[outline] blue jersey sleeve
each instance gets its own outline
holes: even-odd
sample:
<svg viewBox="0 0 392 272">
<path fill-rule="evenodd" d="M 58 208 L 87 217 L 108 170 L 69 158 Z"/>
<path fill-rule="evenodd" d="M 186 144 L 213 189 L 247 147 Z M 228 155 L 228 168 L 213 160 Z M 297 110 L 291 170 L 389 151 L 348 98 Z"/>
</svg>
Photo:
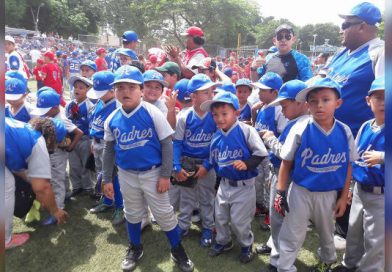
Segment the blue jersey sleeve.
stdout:
<svg viewBox="0 0 392 272">
<path fill-rule="evenodd" d="M 293 50 L 292 53 L 297 65 L 298 71 L 298 79 L 304 81 L 305 81 L 311 78 L 312 76 L 312 72 L 310 60 L 304 55 L 298 52 Z"/>
</svg>

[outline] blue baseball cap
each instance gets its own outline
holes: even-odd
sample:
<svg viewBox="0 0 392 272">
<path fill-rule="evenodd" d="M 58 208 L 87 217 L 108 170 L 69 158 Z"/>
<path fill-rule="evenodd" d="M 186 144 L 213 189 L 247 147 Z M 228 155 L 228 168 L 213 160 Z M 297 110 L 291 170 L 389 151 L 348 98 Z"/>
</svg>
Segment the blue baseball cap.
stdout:
<svg viewBox="0 0 392 272">
<path fill-rule="evenodd" d="M 368 92 L 369 97 L 372 93 L 373 93 L 379 90 L 385 90 L 385 77 L 384 75 L 383 76 L 376 78 L 372 83 L 369 91 Z"/>
<path fill-rule="evenodd" d="M 240 78 L 242 79 L 238 79 L 235 85 L 235 87 L 244 86 L 246 86 L 250 88 L 251 90 L 252 88 L 251 84 L 252 84 L 251 80 L 247 78 Z"/>
<path fill-rule="evenodd" d="M 233 72 L 232 68 L 228 67 L 226 68 L 224 68 L 223 72 L 226 76 L 231 77 L 232 77 L 233 73 Z"/>
<path fill-rule="evenodd" d="M 363 2 L 351 8 L 351 11 L 346 14 L 339 14 L 340 18 L 346 19 L 355 16 L 361 19 L 370 25 L 375 25 L 376 23 L 380 23 L 382 19 L 381 13 L 379 8 L 377 8 L 374 4 L 367 2 Z"/>
<path fill-rule="evenodd" d="M 216 88 L 215 92 L 223 91 L 230 92 L 233 94 L 236 94 L 236 89 L 233 83 L 229 82 L 222 82 L 224 83 L 220 86 Z"/>
<path fill-rule="evenodd" d="M 31 115 L 39 116 L 43 116 L 44 115 L 53 107 L 59 106 L 60 104 L 60 96 L 55 90 L 50 87 L 45 86 L 45 87 L 40 88 L 37 92 L 37 99 L 36 106 L 31 113 Z"/>
<path fill-rule="evenodd" d="M 95 71 L 97 71 L 97 67 L 94 61 L 90 60 L 86 60 L 81 63 L 80 67 L 84 66 L 88 66 L 89 67 Z"/>
<path fill-rule="evenodd" d="M 74 51 L 73 50 L 72 55 L 76 56 L 74 55 L 78 55 L 78 51 Z"/>
<path fill-rule="evenodd" d="M 341 98 L 341 88 L 339 84 L 335 81 L 329 77 L 325 77 L 327 78 L 319 78 L 312 82 L 311 82 L 309 86 L 301 91 L 296 95 L 295 99 L 300 102 L 304 102 L 307 100 L 308 94 L 312 91 L 316 89 L 325 88 L 333 89 L 338 94 L 338 98 Z"/>
<path fill-rule="evenodd" d="M 15 70 L 11 70 L 6 72 L 5 77 L 7 79 L 12 78 L 16 78 L 22 81 L 26 84 L 26 88 L 27 86 L 27 81 L 26 79 L 22 74 Z"/>
<path fill-rule="evenodd" d="M 74 86 L 74 85 L 76 81 L 80 81 L 86 84 L 86 85 L 90 87 L 94 85 L 93 84 L 91 80 L 87 78 L 80 75 L 74 75 L 76 76 L 71 76 L 68 81 L 68 82 L 70 86 Z"/>
<path fill-rule="evenodd" d="M 112 85 L 123 82 L 126 83 L 132 83 L 140 85 L 143 85 L 144 83 L 143 75 L 138 68 L 128 65 L 123 65 L 115 72 L 114 77 L 115 75 L 114 82 L 110 85 Z"/>
<path fill-rule="evenodd" d="M 175 84 L 173 89 L 178 92 L 177 98 L 181 101 L 188 102 L 191 100 L 190 95 L 187 88 L 189 81 L 189 79 L 185 79 L 185 78 L 180 80 Z"/>
<path fill-rule="evenodd" d="M 57 50 L 56 52 L 56 56 L 60 56 L 64 53 L 60 50 Z"/>
<path fill-rule="evenodd" d="M 147 70 L 147 71 L 143 73 L 143 75 L 144 83 L 154 81 L 159 82 L 163 87 L 167 87 L 168 85 L 169 84 L 165 81 L 164 80 L 164 76 L 163 78 L 162 74 L 155 70 Z"/>
<path fill-rule="evenodd" d="M 278 48 L 276 46 L 272 46 L 268 49 L 268 53 L 274 53 L 278 51 Z"/>
<path fill-rule="evenodd" d="M 294 100 L 295 100 L 297 94 L 304 89 L 308 88 L 307 87 L 306 83 L 300 80 L 294 79 L 296 80 L 292 80 L 288 81 L 282 85 L 278 93 L 278 95 L 276 99 L 269 104 L 267 105 L 270 106 L 275 106 L 279 105 L 280 102 L 287 99 Z"/>
<path fill-rule="evenodd" d="M 138 37 L 137 33 L 134 31 L 125 31 L 122 36 L 122 41 L 125 42 L 141 42 Z"/>
<path fill-rule="evenodd" d="M 104 96 L 107 92 L 113 88 L 112 83 L 114 82 L 115 76 L 111 71 L 101 71 L 96 73 L 92 76 L 93 88 L 90 89 L 87 93 L 87 97 L 91 99 L 99 99 Z"/>
<path fill-rule="evenodd" d="M 251 86 L 261 89 L 266 89 L 279 90 L 283 84 L 283 80 L 282 80 L 281 76 L 276 73 L 272 72 L 269 72 L 264 75 L 256 82 L 252 83 Z"/>
<path fill-rule="evenodd" d="M 202 111 L 211 111 L 211 107 L 214 103 L 221 102 L 225 103 L 230 104 L 234 107 L 235 110 L 239 110 L 240 106 L 237 96 L 230 92 L 226 92 L 222 91 L 217 93 L 212 100 L 209 100 L 202 103 L 200 107 Z"/>
<path fill-rule="evenodd" d="M 51 118 L 51 119 L 54 124 L 55 135 L 56 139 L 56 143 L 61 143 L 64 139 L 66 137 L 67 131 L 64 124 L 60 119 L 56 118 Z"/>
<path fill-rule="evenodd" d="M 119 48 L 116 52 L 116 54 L 119 54 L 124 55 L 129 57 L 133 60 L 138 60 L 137 54 L 131 49 L 125 48 Z"/>
<path fill-rule="evenodd" d="M 189 93 L 193 93 L 200 90 L 205 90 L 215 86 L 219 86 L 222 84 L 218 82 L 212 82 L 209 76 L 208 76 L 204 74 L 197 74 L 193 76 L 189 82 L 187 87 Z"/>
<path fill-rule="evenodd" d="M 26 92 L 26 84 L 24 80 L 23 81 L 17 78 L 10 78 L 5 81 L 5 99 L 7 100 L 14 101 L 20 99 Z"/>
</svg>

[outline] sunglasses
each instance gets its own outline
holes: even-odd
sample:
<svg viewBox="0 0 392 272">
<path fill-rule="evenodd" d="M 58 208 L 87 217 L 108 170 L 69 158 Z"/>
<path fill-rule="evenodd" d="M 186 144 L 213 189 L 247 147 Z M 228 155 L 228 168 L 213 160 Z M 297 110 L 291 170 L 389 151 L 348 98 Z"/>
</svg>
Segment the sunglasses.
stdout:
<svg viewBox="0 0 392 272">
<path fill-rule="evenodd" d="M 278 41 L 280 41 L 284 39 L 287 40 L 291 40 L 292 36 L 291 34 L 278 34 L 280 35 L 276 35 L 278 36 L 276 37 Z"/>
<path fill-rule="evenodd" d="M 341 29 L 344 30 L 349 28 L 354 25 L 357 25 L 363 23 L 363 21 L 351 22 L 346 22 L 348 21 L 344 22 L 343 22 L 341 26 Z"/>
</svg>

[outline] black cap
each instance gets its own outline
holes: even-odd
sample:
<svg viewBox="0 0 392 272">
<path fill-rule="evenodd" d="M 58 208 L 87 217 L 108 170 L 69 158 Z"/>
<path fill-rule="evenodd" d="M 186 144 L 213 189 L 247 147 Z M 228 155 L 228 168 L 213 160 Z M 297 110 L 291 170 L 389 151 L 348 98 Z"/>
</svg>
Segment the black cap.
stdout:
<svg viewBox="0 0 392 272">
<path fill-rule="evenodd" d="M 294 31 L 292 27 L 293 26 L 291 26 L 287 24 L 283 24 L 279 26 L 278 26 L 275 31 L 275 35 L 276 35 L 280 32 L 284 30 L 285 30 L 292 33 L 294 36 Z"/>
</svg>

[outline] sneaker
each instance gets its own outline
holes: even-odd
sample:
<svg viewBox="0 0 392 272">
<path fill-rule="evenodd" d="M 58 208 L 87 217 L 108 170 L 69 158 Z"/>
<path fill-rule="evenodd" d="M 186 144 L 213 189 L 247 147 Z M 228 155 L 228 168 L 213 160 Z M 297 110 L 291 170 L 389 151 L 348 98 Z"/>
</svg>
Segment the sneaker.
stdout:
<svg viewBox="0 0 392 272">
<path fill-rule="evenodd" d="M 105 212 L 113 208 L 113 206 L 112 205 L 108 205 L 101 202 L 101 203 L 96 206 L 95 207 L 90 209 L 90 212 L 94 214 L 96 213 L 100 213 Z"/>
<path fill-rule="evenodd" d="M 330 270 L 331 268 L 331 264 L 321 263 L 320 263 L 314 267 L 309 271 L 312 272 L 328 272 L 332 270 Z"/>
<path fill-rule="evenodd" d="M 39 212 L 40 206 L 41 206 L 39 201 L 35 200 L 34 200 L 33 204 L 30 210 L 27 214 L 25 218 L 25 222 L 28 223 L 30 223 L 34 221 L 40 221 L 41 217 L 40 216 L 40 210 Z"/>
<path fill-rule="evenodd" d="M 352 269 L 347 268 L 341 264 L 339 265 L 334 268 L 329 270 L 331 272 L 353 272 L 357 269 L 355 268 L 350 268 Z"/>
<path fill-rule="evenodd" d="M 16 247 L 21 246 L 27 242 L 29 240 L 30 236 L 28 233 L 22 233 L 18 234 L 12 234 L 12 236 L 11 241 L 7 244 L 5 245 L 5 249 L 8 250 Z"/>
<path fill-rule="evenodd" d="M 249 263 L 252 259 L 253 257 L 252 246 L 248 246 L 250 247 L 241 247 L 241 252 L 239 258 L 240 262 L 243 263 Z"/>
<path fill-rule="evenodd" d="M 125 220 L 124 213 L 122 208 L 116 208 L 113 215 L 112 220 L 112 225 L 115 226 L 122 224 Z"/>
<path fill-rule="evenodd" d="M 263 244 L 261 245 L 256 247 L 256 250 L 255 250 L 257 254 L 269 255 L 270 254 L 272 249 L 267 244 Z"/>
<path fill-rule="evenodd" d="M 56 225 L 57 223 L 57 219 L 53 216 L 51 215 L 47 217 L 42 223 L 43 226 Z"/>
<path fill-rule="evenodd" d="M 213 235 L 212 230 L 208 229 L 203 229 L 202 231 L 202 235 L 200 241 L 200 245 L 203 247 L 210 247 L 212 243 L 213 237 Z"/>
<path fill-rule="evenodd" d="M 141 230 L 143 231 L 146 227 L 151 226 L 151 222 L 149 218 L 147 217 L 143 217 L 141 224 Z"/>
<path fill-rule="evenodd" d="M 213 245 L 208 253 L 208 256 L 213 257 L 217 256 L 225 252 L 230 251 L 233 247 L 234 245 L 232 241 L 231 241 L 224 245 L 223 245 L 216 243 Z"/>
<path fill-rule="evenodd" d="M 194 270 L 194 266 L 193 262 L 189 259 L 181 243 L 177 246 L 177 248 L 171 250 L 171 256 L 172 260 L 176 263 L 181 271 L 186 272 L 191 272 Z"/>
<path fill-rule="evenodd" d="M 346 246 L 346 239 L 338 235 L 334 235 L 334 242 L 336 250 L 345 250 Z"/>
<path fill-rule="evenodd" d="M 136 246 L 129 244 L 128 248 L 127 249 L 125 257 L 122 262 L 121 267 L 124 271 L 131 271 L 135 269 L 136 267 L 137 262 L 142 258 L 143 254 L 143 247 L 142 245 Z"/>
<path fill-rule="evenodd" d="M 199 210 L 194 210 L 192 215 L 191 218 L 191 222 L 193 223 L 197 223 L 201 221 Z"/>
</svg>

